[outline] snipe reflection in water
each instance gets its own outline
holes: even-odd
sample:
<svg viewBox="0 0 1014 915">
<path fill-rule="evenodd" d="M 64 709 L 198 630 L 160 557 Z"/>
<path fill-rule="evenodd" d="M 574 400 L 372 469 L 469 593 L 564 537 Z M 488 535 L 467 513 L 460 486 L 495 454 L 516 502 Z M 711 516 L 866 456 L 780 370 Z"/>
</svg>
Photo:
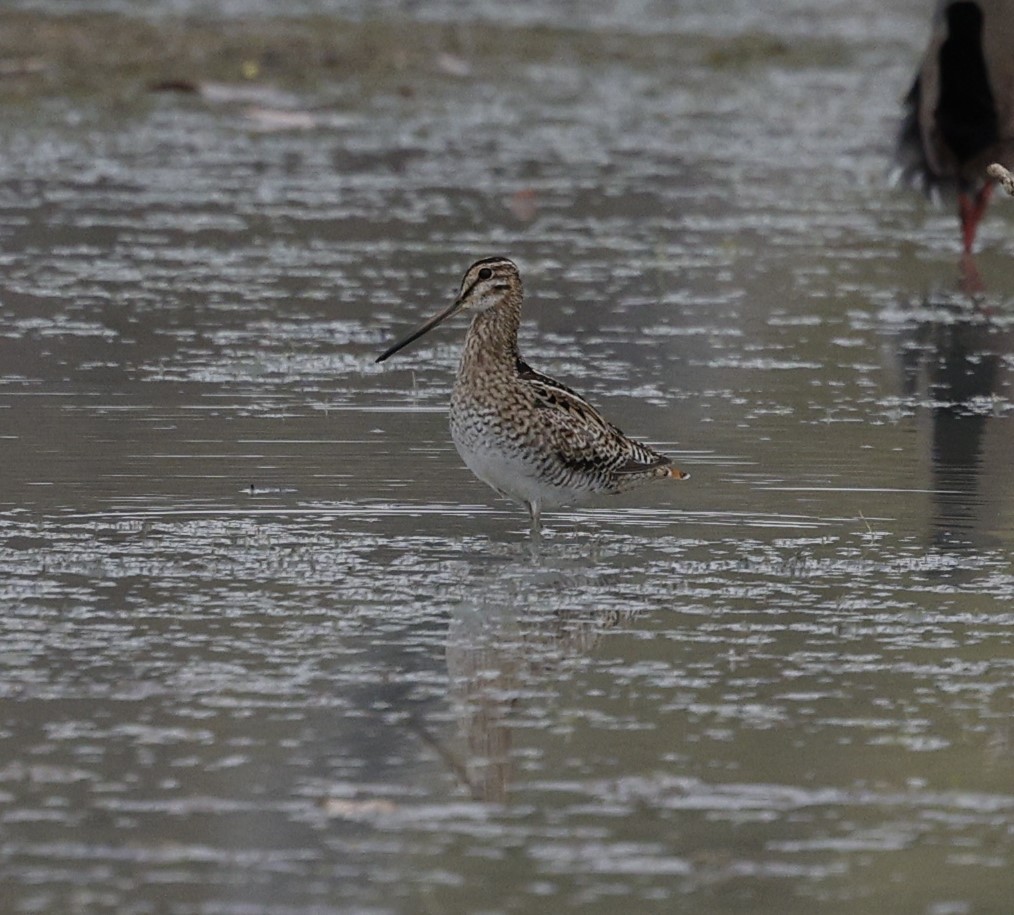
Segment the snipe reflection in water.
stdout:
<svg viewBox="0 0 1014 915">
<path fill-rule="evenodd" d="M 562 665 L 569 659 L 592 652 L 605 631 L 620 625 L 631 615 L 615 609 L 583 611 L 533 606 L 530 600 L 499 584 L 489 584 L 459 602 L 452 611 L 448 630 L 446 654 L 450 699 L 457 723 L 458 738 L 446 745 L 426 735 L 474 799 L 490 802 L 506 802 L 516 770 L 515 732 L 527 716 L 525 706 L 552 689 Z"/>
</svg>

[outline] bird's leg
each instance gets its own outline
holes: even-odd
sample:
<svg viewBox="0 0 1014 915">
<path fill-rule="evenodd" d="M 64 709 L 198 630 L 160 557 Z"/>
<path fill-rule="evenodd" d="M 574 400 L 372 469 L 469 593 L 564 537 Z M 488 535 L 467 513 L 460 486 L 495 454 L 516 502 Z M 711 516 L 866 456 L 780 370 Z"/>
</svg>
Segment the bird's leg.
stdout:
<svg viewBox="0 0 1014 915">
<path fill-rule="evenodd" d="M 540 523 L 540 505 L 536 502 L 527 503 L 531 521 L 531 534 L 528 546 L 529 553 L 532 560 L 535 565 L 541 565 L 542 557 L 542 543 Z"/>
<path fill-rule="evenodd" d="M 531 537 L 533 542 L 537 543 L 541 541 L 540 507 L 537 501 L 527 503 L 530 516 L 531 526 Z"/>
<path fill-rule="evenodd" d="M 994 182 L 988 182 L 979 189 L 974 198 L 966 191 L 960 191 L 958 197 L 959 211 L 962 227 L 962 232 L 964 251 L 970 253 L 973 247 L 978 226 L 988 206 L 995 186 Z"/>
<path fill-rule="evenodd" d="M 965 254 L 971 254 L 977 227 L 973 217 L 974 206 L 970 196 L 967 192 L 961 191 L 958 195 L 959 216 L 962 228 L 963 248 Z"/>
<path fill-rule="evenodd" d="M 982 295 L 985 291 L 985 286 L 978 268 L 975 256 L 972 252 L 966 250 L 961 257 L 960 266 L 960 280 L 959 287 L 964 294 L 974 298 Z"/>
</svg>

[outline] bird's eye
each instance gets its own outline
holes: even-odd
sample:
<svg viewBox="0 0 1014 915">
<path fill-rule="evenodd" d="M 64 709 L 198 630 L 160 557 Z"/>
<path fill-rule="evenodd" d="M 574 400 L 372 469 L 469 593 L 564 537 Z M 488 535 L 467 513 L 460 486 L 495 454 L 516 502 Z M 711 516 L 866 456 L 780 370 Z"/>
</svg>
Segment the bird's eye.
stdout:
<svg viewBox="0 0 1014 915">
<path fill-rule="evenodd" d="M 488 280 L 492 275 L 492 270 L 489 268 L 482 268 L 478 274 L 478 280 Z"/>
</svg>

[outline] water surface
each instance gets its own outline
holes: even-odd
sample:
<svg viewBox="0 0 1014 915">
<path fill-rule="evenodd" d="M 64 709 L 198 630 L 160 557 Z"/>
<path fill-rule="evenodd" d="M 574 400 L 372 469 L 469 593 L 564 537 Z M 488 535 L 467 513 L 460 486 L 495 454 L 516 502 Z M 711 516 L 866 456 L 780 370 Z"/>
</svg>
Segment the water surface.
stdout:
<svg viewBox="0 0 1014 915">
<path fill-rule="evenodd" d="M 0 863 L 10 912 L 613 912 L 617 911 L 1002 913 L 1011 900 L 1012 742 L 1012 339 L 1010 206 L 999 200 L 983 228 L 979 294 L 961 291 L 956 217 L 884 182 L 898 106 L 925 37 L 925 12 L 918 3 L 780 5 L 601 3 L 583 13 L 567 5 L 407 4 L 301 3 L 277 21 L 269 4 L 152 2 L 83 4 L 68 18 L 48 2 L 10 4 L 7 35 L 42 15 L 39 46 L 5 47 L 0 144 L 0 613 L 4 748 L 0 753 Z M 585 393 L 624 429 L 670 452 L 693 478 L 547 517 L 544 549 L 533 557 L 524 514 L 469 477 L 450 443 L 444 414 L 464 324 L 443 328 L 381 367 L 372 361 L 388 341 L 446 303 L 471 260 L 498 252 L 520 263 L 529 293 L 522 343 L 528 361 Z M 138 63 L 105 71 L 89 29 L 138 49 Z M 372 49 L 369 59 L 324 56 L 329 45 Z M 200 93 L 147 91 L 166 79 L 192 82 Z"/>
</svg>

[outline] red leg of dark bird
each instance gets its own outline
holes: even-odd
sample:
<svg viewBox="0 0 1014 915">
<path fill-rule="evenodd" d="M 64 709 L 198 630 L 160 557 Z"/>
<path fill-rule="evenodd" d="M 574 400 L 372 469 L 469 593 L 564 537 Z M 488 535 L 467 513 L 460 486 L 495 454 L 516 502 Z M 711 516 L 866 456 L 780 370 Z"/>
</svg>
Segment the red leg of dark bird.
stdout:
<svg viewBox="0 0 1014 915">
<path fill-rule="evenodd" d="M 971 254 L 977 227 L 973 217 L 974 206 L 969 194 L 963 191 L 958 193 L 958 203 L 959 213 L 962 229 L 963 246 L 965 254 Z"/>
<path fill-rule="evenodd" d="M 963 253 L 960 263 L 960 289 L 967 295 L 974 297 L 980 295 L 985 292 L 985 287 L 973 253 L 967 250 Z"/>
<path fill-rule="evenodd" d="M 989 204 L 996 184 L 992 181 L 988 181 L 979 191 L 976 197 L 975 206 L 976 218 L 977 222 L 982 219 Z"/>
<path fill-rule="evenodd" d="M 958 196 L 959 212 L 962 225 L 962 232 L 964 249 L 965 253 L 971 253 L 973 247 L 978 226 L 989 204 L 994 187 L 994 182 L 987 182 L 977 193 L 973 201 L 970 195 L 965 192 L 960 192 Z"/>
</svg>

